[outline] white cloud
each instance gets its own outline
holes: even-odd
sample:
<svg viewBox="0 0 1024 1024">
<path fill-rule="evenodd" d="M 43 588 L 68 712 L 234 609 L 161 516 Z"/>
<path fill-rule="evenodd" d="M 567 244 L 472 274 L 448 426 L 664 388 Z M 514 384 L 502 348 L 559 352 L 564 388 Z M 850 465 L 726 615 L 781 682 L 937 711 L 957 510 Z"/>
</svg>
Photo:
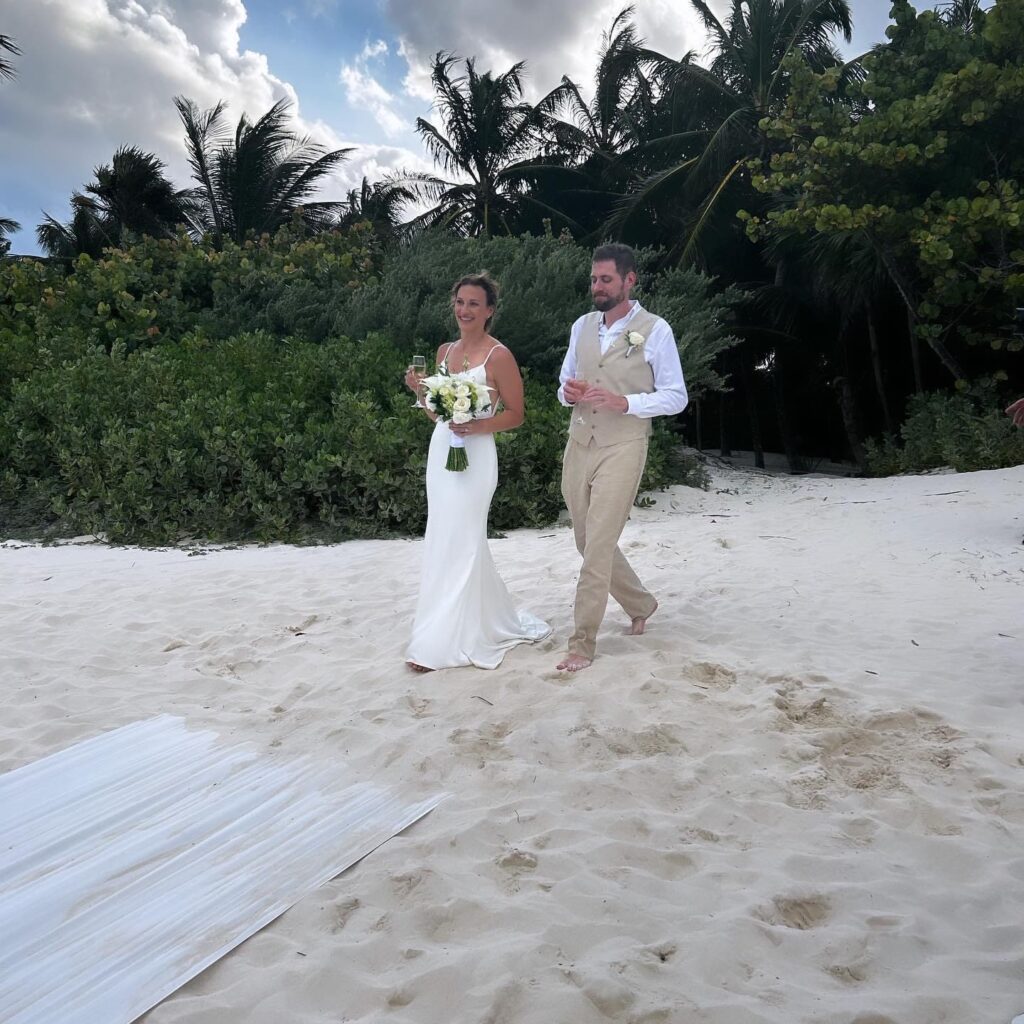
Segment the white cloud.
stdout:
<svg viewBox="0 0 1024 1024">
<path fill-rule="evenodd" d="M 339 82 L 345 86 L 347 103 L 355 109 L 365 109 L 371 113 L 386 136 L 393 139 L 409 131 L 409 119 L 400 115 L 396 110 L 397 98 L 369 71 L 369 63 L 387 54 L 389 50 L 387 43 L 381 39 L 371 42 L 367 41 L 354 63 L 343 63 L 339 75 Z"/>
<path fill-rule="evenodd" d="M 382 0 L 401 40 L 399 52 L 409 64 L 404 86 L 408 95 L 431 100 L 430 69 L 432 59 L 440 49 L 476 59 L 478 71 L 501 73 L 522 59 L 528 63 L 525 84 L 528 98 L 535 100 L 558 85 L 563 75 L 567 75 L 589 92 L 603 35 L 625 5 L 624 0 L 563 0 L 557 6 L 557 18 L 551 0 L 520 0 L 516 4 L 470 0 Z M 650 47 L 677 57 L 693 48 L 704 48 L 706 36 L 694 10 L 676 0 L 646 0 L 637 6 L 635 23 Z"/>
<path fill-rule="evenodd" d="M 372 43 L 368 42 L 364 45 L 360 55 L 361 60 L 366 61 L 388 54 L 389 50 L 387 43 L 383 39 L 379 39 Z"/>
<path fill-rule="evenodd" d="M 355 108 L 363 107 L 369 110 L 387 136 L 395 137 L 407 130 L 406 121 L 393 110 L 394 97 L 372 76 L 357 66 L 343 64 L 338 80 L 345 86 L 347 102 Z"/>
<path fill-rule="evenodd" d="M 290 99 L 297 131 L 332 149 L 354 145 L 324 122 L 302 119 L 294 87 L 273 74 L 264 55 L 239 49 L 239 31 L 247 16 L 241 0 L 108 0 L 36 0 L 5 5 L 3 27 L 24 52 L 17 62 L 18 79 L 0 84 L 3 113 L 0 124 L 0 214 L 16 218 L 25 230 L 13 240 L 15 252 L 35 251 L 32 235 L 43 209 L 61 219 L 67 216 L 70 193 L 88 181 L 95 166 L 108 162 L 119 145 L 131 144 L 155 153 L 167 162 L 169 175 L 180 188 L 190 183 L 183 134 L 172 99 L 176 95 L 187 95 L 204 108 L 224 99 L 232 124 L 244 113 L 257 118 L 279 99 Z M 344 189 L 357 186 L 364 173 L 372 179 L 399 166 L 425 167 L 423 155 L 376 143 L 358 147 L 323 188 L 324 197 L 341 198 Z M 359 84 L 384 105 L 387 100 L 374 92 L 375 82 L 369 78 Z"/>
</svg>

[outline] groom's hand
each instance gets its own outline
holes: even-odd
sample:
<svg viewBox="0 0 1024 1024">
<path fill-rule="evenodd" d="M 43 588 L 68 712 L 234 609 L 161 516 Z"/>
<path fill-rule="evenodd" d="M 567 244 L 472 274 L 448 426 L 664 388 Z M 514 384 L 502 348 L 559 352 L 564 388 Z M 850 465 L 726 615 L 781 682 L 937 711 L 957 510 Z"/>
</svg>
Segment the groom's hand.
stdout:
<svg viewBox="0 0 1024 1024">
<path fill-rule="evenodd" d="M 625 397 L 607 389 L 591 385 L 583 395 L 581 400 L 592 404 L 595 408 L 604 409 L 624 414 L 628 411 L 628 401 Z"/>
<path fill-rule="evenodd" d="M 569 404 L 574 405 L 582 399 L 589 385 L 585 380 L 581 380 L 569 378 L 563 386 L 563 394 L 566 400 Z"/>
</svg>

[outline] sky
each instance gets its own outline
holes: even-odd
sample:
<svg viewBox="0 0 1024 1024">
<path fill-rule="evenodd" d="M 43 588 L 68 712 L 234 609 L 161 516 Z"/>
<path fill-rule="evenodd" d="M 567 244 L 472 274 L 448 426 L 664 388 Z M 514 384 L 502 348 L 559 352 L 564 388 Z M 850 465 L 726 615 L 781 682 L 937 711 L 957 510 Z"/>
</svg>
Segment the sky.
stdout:
<svg viewBox="0 0 1024 1024">
<path fill-rule="evenodd" d="M 296 0 L 0 0 L 0 34 L 11 37 L 21 50 L 14 81 L 0 79 L 0 215 L 18 221 L 23 229 L 12 237 L 12 253 L 38 253 L 33 231 L 46 212 L 63 221 L 70 217 L 69 197 L 123 144 L 158 154 L 178 188 L 191 185 L 174 96 L 188 96 L 205 109 L 225 100 L 232 125 L 244 111 L 253 120 L 283 97 L 291 101 L 296 130 L 329 148 L 352 147 L 352 152 L 325 188 L 324 198 L 342 198 L 366 176 L 371 182 L 395 170 L 431 170 L 431 164 L 414 129 L 416 117 L 431 119 L 430 59 L 439 49 L 476 58 L 478 70 L 502 72 L 518 60 L 526 60 L 528 98 L 540 97 L 568 74 L 588 92 L 602 36 L 627 0 Z M 635 23 L 649 46 L 671 57 L 707 49 L 707 38 L 688 0 L 635 0 Z M 842 50 L 852 57 L 884 39 L 890 0 L 853 0 L 854 40 Z M 720 13 L 726 0 L 710 0 Z"/>
</svg>

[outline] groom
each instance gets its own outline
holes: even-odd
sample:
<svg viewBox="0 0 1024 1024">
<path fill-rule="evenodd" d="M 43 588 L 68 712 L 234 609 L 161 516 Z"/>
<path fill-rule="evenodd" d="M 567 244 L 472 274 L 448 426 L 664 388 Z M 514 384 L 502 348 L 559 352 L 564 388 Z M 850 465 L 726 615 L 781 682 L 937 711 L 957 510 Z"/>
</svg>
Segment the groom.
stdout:
<svg viewBox="0 0 1024 1024">
<path fill-rule="evenodd" d="M 630 634 L 641 635 L 658 602 L 644 587 L 617 545 L 630 513 L 644 469 L 652 418 L 661 415 L 676 415 L 686 407 L 687 397 L 678 351 L 670 326 L 629 297 L 637 279 L 634 252 L 624 244 L 598 246 L 592 255 L 591 290 L 595 310 L 574 322 L 560 376 L 559 400 L 571 408 L 569 438 L 563 459 L 562 492 L 573 523 L 576 545 L 583 558 L 575 599 L 575 628 L 569 640 L 567 655 L 556 668 L 575 672 L 590 665 L 595 655 L 596 639 L 610 593 L 631 619 Z"/>
</svg>

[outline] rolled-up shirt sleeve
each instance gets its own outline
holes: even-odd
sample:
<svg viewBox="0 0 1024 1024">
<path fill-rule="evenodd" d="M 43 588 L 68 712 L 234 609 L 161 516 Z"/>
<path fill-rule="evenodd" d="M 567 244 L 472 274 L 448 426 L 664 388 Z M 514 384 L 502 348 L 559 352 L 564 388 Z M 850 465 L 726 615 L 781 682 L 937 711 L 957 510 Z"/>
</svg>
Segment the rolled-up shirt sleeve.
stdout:
<svg viewBox="0 0 1024 1024">
<path fill-rule="evenodd" d="M 568 348 L 559 375 L 559 387 L 557 393 L 558 399 L 563 406 L 571 407 L 572 403 L 567 402 L 564 393 L 564 386 L 567 381 L 575 378 L 577 370 L 576 348 L 581 327 L 584 318 L 578 318 L 571 328 Z"/>
<path fill-rule="evenodd" d="M 664 415 L 676 415 L 684 410 L 689 402 L 678 351 L 672 330 L 666 321 L 658 318 L 644 345 L 644 355 L 654 374 L 655 392 L 625 395 L 628 403 L 627 414 L 643 418 L 651 418 Z"/>
</svg>

